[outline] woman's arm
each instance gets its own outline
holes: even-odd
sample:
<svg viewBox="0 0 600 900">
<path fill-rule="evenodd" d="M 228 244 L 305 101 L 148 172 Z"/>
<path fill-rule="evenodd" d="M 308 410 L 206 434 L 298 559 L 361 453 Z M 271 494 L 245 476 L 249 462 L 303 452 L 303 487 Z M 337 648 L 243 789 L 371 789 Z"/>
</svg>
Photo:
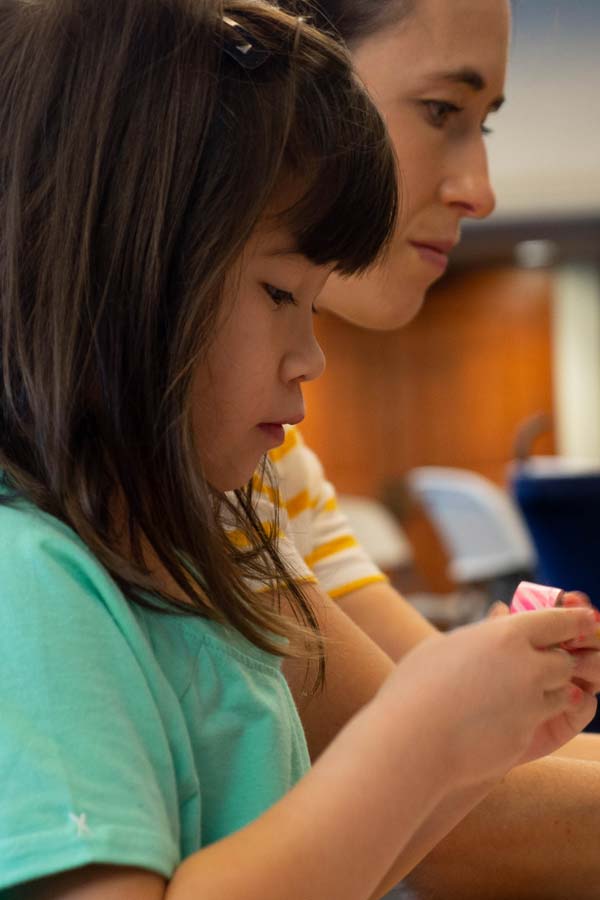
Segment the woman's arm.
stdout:
<svg viewBox="0 0 600 900">
<path fill-rule="evenodd" d="M 375 583 L 344 595 L 337 600 L 338 607 L 359 627 L 394 661 L 398 661 L 410 650 L 424 639 L 437 633 L 437 629 L 430 623 L 405 599 L 389 583 Z"/>
<path fill-rule="evenodd" d="M 600 882 L 600 855 L 597 850 L 600 831 L 600 767 L 599 763 L 562 759 L 553 756 L 513 769 L 449 835 L 439 842 L 406 880 L 418 896 L 441 898 L 445 900 L 539 900 L 597 900 Z M 391 888 L 394 882 L 392 877 L 381 886 Z M 444 805 L 453 804 L 449 797 Z"/>
</svg>

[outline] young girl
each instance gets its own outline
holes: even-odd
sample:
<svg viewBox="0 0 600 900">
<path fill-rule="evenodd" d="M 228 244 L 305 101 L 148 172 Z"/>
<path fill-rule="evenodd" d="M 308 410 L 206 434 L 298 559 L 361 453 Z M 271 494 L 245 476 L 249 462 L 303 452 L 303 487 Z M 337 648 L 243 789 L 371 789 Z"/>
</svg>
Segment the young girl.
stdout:
<svg viewBox="0 0 600 900">
<path fill-rule="evenodd" d="M 554 749 L 589 721 L 595 702 L 574 683 L 589 665 L 556 646 L 593 632 L 595 619 L 587 609 L 552 610 L 490 622 L 427 642 L 407 656 L 309 769 L 306 738 L 280 666 L 282 657 L 315 663 L 329 686 L 345 676 L 333 609 L 300 588 L 278 553 L 276 536 L 261 528 L 248 482 L 263 455 L 302 414 L 302 383 L 319 375 L 324 361 L 311 329 L 314 304 L 331 272 L 359 273 L 377 259 L 393 229 L 396 201 L 393 158 L 381 120 L 354 78 L 344 51 L 311 27 L 256 0 L 113 0 L 0 0 L 0 329 L 2 365 L 0 404 L 0 653 L 2 658 L 0 756 L 3 803 L 0 821 L 0 891 L 4 897 L 274 899 L 367 900 L 393 867 L 403 866 L 454 790 L 486 790 L 513 765 Z M 441 693 L 454 699 L 452 710 L 438 708 Z M 322 691 L 306 680 L 318 710 Z"/>
</svg>

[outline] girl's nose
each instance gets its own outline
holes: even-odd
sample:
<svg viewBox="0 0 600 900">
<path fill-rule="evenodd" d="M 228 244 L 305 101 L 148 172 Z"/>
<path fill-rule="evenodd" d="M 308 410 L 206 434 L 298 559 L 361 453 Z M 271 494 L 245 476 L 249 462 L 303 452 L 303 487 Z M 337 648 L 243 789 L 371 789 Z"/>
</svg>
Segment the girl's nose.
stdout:
<svg viewBox="0 0 600 900">
<path fill-rule="evenodd" d="M 326 363 L 324 354 L 311 327 L 310 334 L 301 339 L 296 345 L 287 352 L 282 361 L 282 378 L 285 382 L 298 381 L 302 382 L 315 380 L 323 374 Z"/>
</svg>

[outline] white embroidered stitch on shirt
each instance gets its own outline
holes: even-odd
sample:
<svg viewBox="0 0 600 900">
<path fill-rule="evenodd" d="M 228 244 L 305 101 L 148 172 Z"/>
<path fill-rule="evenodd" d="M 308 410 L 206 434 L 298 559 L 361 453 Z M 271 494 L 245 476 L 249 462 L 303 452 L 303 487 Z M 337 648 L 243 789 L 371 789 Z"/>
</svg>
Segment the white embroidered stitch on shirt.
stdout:
<svg viewBox="0 0 600 900">
<path fill-rule="evenodd" d="M 87 824 L 86 815 L 87 814 L 83 813 L 78 816 L 73 813 L 69 813 L 69 817 L 72 822 L 77 826 L 77 833 L 79 837 L 91 834 L 90 830 Z"/>
</svg>

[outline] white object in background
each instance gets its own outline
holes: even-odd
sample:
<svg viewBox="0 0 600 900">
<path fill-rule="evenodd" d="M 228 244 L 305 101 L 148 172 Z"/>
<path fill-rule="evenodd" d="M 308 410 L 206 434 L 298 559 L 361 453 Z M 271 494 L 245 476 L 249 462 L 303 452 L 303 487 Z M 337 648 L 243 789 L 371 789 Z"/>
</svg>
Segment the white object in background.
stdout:
<svg viewBox="0 0 600 900">
<path fill-rule="evenodd" d="M 371 498 L 349 495 L 338 495 L 338 506 L 346 517 L 358 541 L 371 558 L 381 569 L 388 570 L 405 567 L 413 562 L 413 552 L 409 542 L 394 516 L 383 504 Z"/>
<path fill-rule="evenodd" d="M 600 461 L 600 276 L 596 265 L 571 263 L 558 269 L 554 281 L 552 311 L 552 323 L 554 390 L 554 419 L 558 452 L 565 457 L 588 457 Z"/>
<path fill-rule="evenodd" d="M 437 530 L 449 557 L 448 571 L 451 578 L 459 584 L 488 580 L 518 571 L 532 571 L 536 564 L 536 553 L 525 524 L 516 505 L 508 493 L 488 479 L 476 473 L 463 469 L 427 466 L 413 469 L 407 473 L 406 478 L 413 493 L 421 502 Z"/>
<path fill-rule="evenodd" d="M 508 467 L 508 474 L 511 479 L 520 473 L 524 473 L 529 477 L 553 477 L 596 474 L 600 473 L 600 461 L 592 458 L 582 457 L 570 457 L 554 455 L 531 455 L 524 460 L 510 463 Z"/>
</svg>

